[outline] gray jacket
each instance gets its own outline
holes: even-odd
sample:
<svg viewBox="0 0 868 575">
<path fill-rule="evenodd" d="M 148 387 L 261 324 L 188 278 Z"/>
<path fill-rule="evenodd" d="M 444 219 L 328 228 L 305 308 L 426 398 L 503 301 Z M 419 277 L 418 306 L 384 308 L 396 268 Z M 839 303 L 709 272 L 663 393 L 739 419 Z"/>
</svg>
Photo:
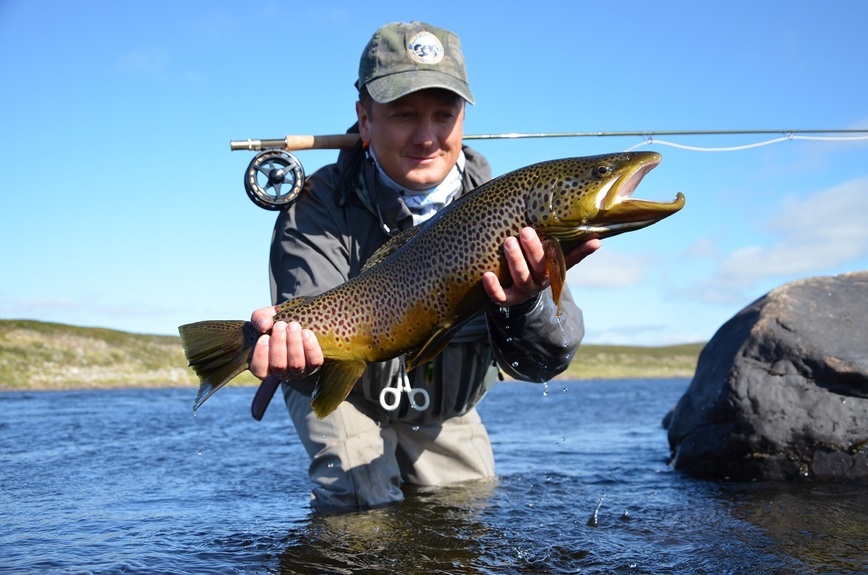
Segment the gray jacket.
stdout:
<svg viewBox="0 0 868 575">
<path fill-rule="evenodd" d="M 493 306 L 472 320 L 434 361 L 418 367 L 409 374 L 412 387 L 425 387 L 431 398 L 431 406 L 421 413 L 411 409 L 405 394 L 398 410 L 389 414 L 379 407 L 379 393 L 384 386 L 393 385 L 403 368 L 403 357 L 370 365 L 351 393 L 351 399 L 371 413 L 383 417 L 423 422 L 464 414 L 481 399 L 498 375 L 498 369 L 517 379 L 539 382 L 546 381 L 566 369 L 584 334 L 581 312 L 566 288 L 562 298 L 562 315 L 558 319 L 549 289 L 527 303 L 506 309 Z M 358 145 L 354 150 L 341 151 L 337 163 L 325 166 L 308 177 L 298 201 L 278 215 L 272 239 L 270 269 L 273 302 L 277 304 L 293 297 L 317 295 L 356 276 L 369 256 L 394 234 L 412 225 L 411 213 L 396 194 L 377 182 L 376 170 Z M 491 178 L 491 171 L 486 159 L 471 148 L 463 147 L 466 158 L 463 194 Z M 293 382 L 293 388 L 310 394 L 312 382 Z"/>
</svg>

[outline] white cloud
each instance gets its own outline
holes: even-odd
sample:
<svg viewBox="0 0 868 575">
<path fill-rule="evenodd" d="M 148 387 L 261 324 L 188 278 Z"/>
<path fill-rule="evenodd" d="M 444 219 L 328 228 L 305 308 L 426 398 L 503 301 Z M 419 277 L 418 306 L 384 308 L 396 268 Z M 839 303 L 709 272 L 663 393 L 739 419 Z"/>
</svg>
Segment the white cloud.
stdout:
<svg viewBox="0 0 868 575">
<path fill-rule="evenodd" d="M 0 306 L 0 313 L 4 317 L 27 318 L 38 319 L 44 321 L 57 321 L 62 323 L 79 321 L 86 318 L 92 321 L 97 318 L 103 321 L 121 320 L 125 318 L 147 318 L 174 311 L 170 309 L 147 304 L 124 302 L 106 302 L 99 298 L 95 297 L 89 300 L 79 299 L 47 298 L 43 299 L 11 300 Z"/>
<path fill-rule="evenodd" d="M 750 245 L 731 252 L 720 264 L 717 270 L 709 280 L 710 285 L 727 288 L 750 288 L 765 279 L 826 273 L 838 266 L 868 255 L 868 177 L 861 177 L 802 198 L 786 197 L 775 212 L 760 226 L 777 239 L 768 245 Z"/>
<path fill-rule="evenodd" d="M 698 240 L 686 248 L 683 255 L 689 258 L 718 258 L 720 254 L 719 242 L 710 237 L 703 237 Z"/>
<path fill-rule="evenodd" d="M 637 255 L 630 255 L 604 248 L 593 254 L 569 270 L 567 274 L 567 284 L 572 286 L 591 287 L 597 288 L 604 287 L 622 287 L 641 283 L 646 276 L 646 271 L 651 262 L 650 258 Z"/>
</svg>

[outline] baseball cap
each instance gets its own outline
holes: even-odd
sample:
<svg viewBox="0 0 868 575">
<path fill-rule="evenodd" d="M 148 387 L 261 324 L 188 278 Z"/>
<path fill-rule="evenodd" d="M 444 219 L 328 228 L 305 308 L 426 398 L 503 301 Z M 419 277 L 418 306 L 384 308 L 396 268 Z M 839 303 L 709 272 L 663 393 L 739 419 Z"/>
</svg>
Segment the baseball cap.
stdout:
<svg viewBox="0 0 868 575">
<path fill-rule="evenodd" d="M 374 100 L 379 103 L 388 103 L 415 91 L 432 88 L 444 88 L 457 94 L 473 105 L 474 99 L 469 87 L 465 62 L 458 36 L 450 31 L 421 22 L 391 22 L 377 30 L 365 48 L 360 60 L 359 77 L 356 86 L 359 90 L 365 85 Z"/>
</svg>

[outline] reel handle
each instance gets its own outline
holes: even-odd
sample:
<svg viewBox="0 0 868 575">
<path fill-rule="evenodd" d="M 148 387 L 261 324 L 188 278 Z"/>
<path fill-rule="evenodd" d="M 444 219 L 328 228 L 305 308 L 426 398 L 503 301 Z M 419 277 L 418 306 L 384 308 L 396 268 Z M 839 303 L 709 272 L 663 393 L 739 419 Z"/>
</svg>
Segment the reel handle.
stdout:
<svg viewBox="0 0 868 575">
<path fill-rule="evenodd" d="M 288 135 L 282 139 L 268 139 L 260 140 L 254 139 L 230 141 L 230 150 L 235 151 L 241 150 L 252 151 L 258 151 L 268 149 L 283 149 L 289 151 L 294 151 L 316 149 L 350 149 L 356 145 L 359 139 L 359 134 L 340 134 L 338 135 Z"/>
</svg>

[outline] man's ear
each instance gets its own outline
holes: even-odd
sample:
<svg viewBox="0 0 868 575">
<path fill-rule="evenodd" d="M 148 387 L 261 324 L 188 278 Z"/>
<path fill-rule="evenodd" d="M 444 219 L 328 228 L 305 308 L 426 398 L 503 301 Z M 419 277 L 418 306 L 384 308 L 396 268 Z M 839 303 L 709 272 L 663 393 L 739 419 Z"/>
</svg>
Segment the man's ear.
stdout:
<svg viewBox="0 0 868 575">
<path fill-rule="evenodd" d="M 370 133 L 368 125 L 369 121 L 369 117 L 367 112 L 361 102 L 357 100 L 356 105 L 356 110 L 360 137 L 362 141 L 363 147 L 367 148 L 370 143 Z"/>
</svg>

